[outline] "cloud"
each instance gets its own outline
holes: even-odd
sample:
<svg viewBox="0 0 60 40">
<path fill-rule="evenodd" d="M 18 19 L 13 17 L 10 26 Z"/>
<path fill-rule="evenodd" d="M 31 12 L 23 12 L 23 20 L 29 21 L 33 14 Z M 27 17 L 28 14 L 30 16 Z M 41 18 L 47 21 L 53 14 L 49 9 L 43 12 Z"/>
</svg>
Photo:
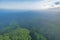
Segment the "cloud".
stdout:
<svg viewBox="0 0 60 40">
<path fill-rule="evenodd" d="M 1 1 L 43 1 L 41 0 L 0 0 Z"/>
<path fill-rule="evenodd" d="M 55 5 L 60 5 L 60 2 L 55 2 Z"/>
<path fill-rule="evenodd" d="M 4 2 L 6 3 L 0 3 L 0 8 L 5 9 L 24 9 L 22 10 L 26 9 L 29 10 L 27 9 L 32 10 L 37 10 L 49 8 L 49 5 L 47 3 L 39 2 L 6 2 L 8 3 Z"/>
<path fill-rule="evenodd" d="M 53 1 L 55 0 L 46 0 L 42 1 L 33 1 L 35 2 L 31 1 L 27 1 L 19 2 L 21 1 L 16 2 L 10 1 L 12 2 L 0 2 L 0 9 L 13 9 L 26 10 L 41 10 L 53 8 L 60 7 L 60 5 L 56 5 L 55 2 L 57 2 L 57 0 Z"/>
</svg>

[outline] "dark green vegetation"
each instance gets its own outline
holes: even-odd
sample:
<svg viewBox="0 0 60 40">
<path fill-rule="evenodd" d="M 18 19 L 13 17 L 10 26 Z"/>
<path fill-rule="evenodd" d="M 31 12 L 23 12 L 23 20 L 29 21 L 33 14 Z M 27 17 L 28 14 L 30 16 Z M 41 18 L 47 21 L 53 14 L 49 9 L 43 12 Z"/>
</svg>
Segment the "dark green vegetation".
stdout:
<svg viewBox="0 0 60 40">
<path fill-rule="evenodd" d="M 26 34 L 27 33 L 26 37 L 27 39 L 24 38 L 24 37 L 21 37 L 26 40 L 29 39 L 29 40 L 46 40 L 47 39 L 47 40 L 60 40 L 60 12 L 55 12 L 55 11 L 48 12 L 48 11 L 46 12 L 46 11 L 21 11 L 21 12 L 20 11 L 16 11 L 14 12 L 14 11 L 6 11 L 6 12 L 5 11 L 0 11 L 0 34 L 1 34 L 1 38 L 3 38 L 4 39 L 5 36 L 3 36 L 7 34 L 7 35 L 11 35 L 7 38 L 12 39 L 13 36 L 14 35 L 14 37 L 16 37 L 18 39 L 18 37 L 16 37 L 17 35 L 15 36 L 15 34 L 14 33 L 17 31 L 19 33 L 21 31 L 21 32 L 24 32 L 24 34 L 20 34 L 24 36 L 24 34 Z M 16 25 L 17 25 L 17 28 L 16 28 Z M 13 26 L 11 26 L 12 24 Z M 12 36 L 11 38 L 10 36 Z M 17 24 L 19 24 L 17 25 Z M 18 26 L 18 25 L 20 25 Z M 23 30 L 25 30 L 23 31 Z M 27 31 L 25 32 L 25 31 Z M 29 36 L 27 37 L 27 36 Z M 15 26 L 14 26 L 15 25 Z M 22 30 L 21 29 L 22 29 Z"/>
<path fill-rule="evenodd" d="M 19 25 L 15 24 L 14 25 L 10 25 L 5 28 L 4 29 L 4 30 L 0 32 L 0 40 L 47 40 L 44 36 L 34 31 L 33 32 L 25 28 L 21 28 Z"/>
</svg>

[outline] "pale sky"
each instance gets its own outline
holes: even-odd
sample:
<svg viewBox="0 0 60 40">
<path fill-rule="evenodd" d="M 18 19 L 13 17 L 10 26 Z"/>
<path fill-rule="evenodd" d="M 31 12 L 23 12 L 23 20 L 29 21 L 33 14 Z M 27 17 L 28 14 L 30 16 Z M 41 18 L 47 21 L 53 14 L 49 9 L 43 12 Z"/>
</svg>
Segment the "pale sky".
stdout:
<svg viewBox="0 0 60 40">
<path fill-rule="evenodd" d="M 55 2 L 59 2 L 60 3 L 60 0 L 21 0 L 23 1 L 19 0 L 14 0 L 16 1 L 12 0 L 1 0 L 0 3 L 0 9 L 13 9 L 26 10 L 39 10 L 52 8 L 60 7 L 60 4 L 57 5 L 55 5 Z"/>
</svg>

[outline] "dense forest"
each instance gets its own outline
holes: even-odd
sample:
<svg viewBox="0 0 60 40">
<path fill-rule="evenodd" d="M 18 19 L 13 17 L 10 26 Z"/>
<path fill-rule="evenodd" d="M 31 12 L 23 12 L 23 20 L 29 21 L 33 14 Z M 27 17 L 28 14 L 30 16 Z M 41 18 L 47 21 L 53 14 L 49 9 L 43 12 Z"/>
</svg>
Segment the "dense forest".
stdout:
<svg viewBox="0 0 60 40">
<path fill-rule="evenodd" d="M 0 40 L 60 40 L 60 13 L 59 15 L 60 12 L 46 11 L 27 11 L 13 10 L 15 11 L 11 10 L 0 10 Z"/>
<path fill-rule="evenodd" d="M 46 37 L 38 33 L 39 32 L 29 30 L 25 28 L 22 28 L 20 25 L 16 24 L 12 24 L 6 27 L 1 31 L 0 32 L 0 40 L 47 40 Z"/>
</svg>

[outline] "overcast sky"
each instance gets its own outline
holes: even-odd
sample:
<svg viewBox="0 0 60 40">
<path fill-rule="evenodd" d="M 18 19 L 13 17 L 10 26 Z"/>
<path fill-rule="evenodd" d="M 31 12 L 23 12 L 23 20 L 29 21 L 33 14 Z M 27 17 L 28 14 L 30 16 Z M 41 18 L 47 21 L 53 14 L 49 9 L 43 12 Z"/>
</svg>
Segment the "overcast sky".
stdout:
<svg viewBox="0 0 60 40">
<path fill-rule="evenodd" d="M 52 8 L 60 7 L 60 0 L 0 0 L 0 9 L 14 9 L 27 10 L 39 10 Z"/>
</svg>

